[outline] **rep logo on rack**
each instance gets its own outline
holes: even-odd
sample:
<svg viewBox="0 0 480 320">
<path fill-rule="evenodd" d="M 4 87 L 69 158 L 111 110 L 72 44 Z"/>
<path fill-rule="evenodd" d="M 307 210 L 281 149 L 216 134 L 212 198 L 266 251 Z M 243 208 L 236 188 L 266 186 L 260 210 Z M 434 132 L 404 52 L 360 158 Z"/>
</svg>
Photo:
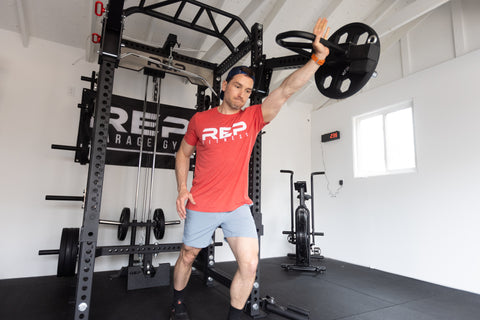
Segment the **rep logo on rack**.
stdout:
<svg viewBox="0 0 480 320">
<path fill-rule="evenodd" d="M 119 96 L 113 96 L 110 116 L 106 163 L 114 165 L 134 166 L 138 166 L 138 156 L 143 142 L 143 152 L 148 155 L 153 155 L 155 139 L 156 104 L 148 101 L 144 120 L 143 118 L 143 101 Z M 190 118 L 195 114 L 196 110 L 167 105 L 162 104 L 158 120 L 158 131 L 156 153 L 156 168 L 174 168 L 174 156 L 186 131 Z M 151 166 L 151 157 L 142 157 L 142 166 Z M 143 140 L 142 137 L 142 128 L 143 130 Z"/>
</svg>

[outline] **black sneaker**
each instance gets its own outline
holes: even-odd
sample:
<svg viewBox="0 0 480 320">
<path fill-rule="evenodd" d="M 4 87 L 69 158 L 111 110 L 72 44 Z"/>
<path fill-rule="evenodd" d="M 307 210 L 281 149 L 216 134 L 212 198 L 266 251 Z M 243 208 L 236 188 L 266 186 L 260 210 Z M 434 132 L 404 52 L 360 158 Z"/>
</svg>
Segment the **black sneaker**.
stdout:
<svg viewBox="0 0 480 320">
<path fill-rule="evenodd" d="M 183 302 L 174 306 L 173 304 L 171 308 L 170 320 L 190 320 L 185 304 Z"/>
</svg>

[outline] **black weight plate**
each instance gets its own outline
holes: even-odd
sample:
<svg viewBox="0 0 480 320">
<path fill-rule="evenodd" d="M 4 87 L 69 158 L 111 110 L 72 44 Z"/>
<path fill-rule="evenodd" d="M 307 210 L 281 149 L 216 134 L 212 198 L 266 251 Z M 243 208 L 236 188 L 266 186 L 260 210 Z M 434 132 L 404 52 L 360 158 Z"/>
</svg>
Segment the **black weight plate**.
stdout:
<svg viewBox="0 0 480 320">
<path fill-rule="evenodd" d="M 308 216 L 309 214 L 306 208 L 302 207 L 297 208 L 295 215 L 296 217 L 296 265 L 308 265 L 310 258 L 309 227 L 309 221 Z"/>
<path fill-rule="evenodd" d="M 62 232 L 59 253 L 59 258 L 57 268 L 57 277 L 71 276 L 75 276 L 75 271 L 77 260 L 78 251 L 79 233 L 79 228 L 63 228 Z"/>
<path fill-rule="evenodd" d="M 164 213 L 162 209 L 158 208 L 159 209 L 155 209 L 153 217 L 153 225 L 154 235 L 157 240 L 163 239 L 165 231 L 165 218 Z"/>
<path fill-rule="evenodd" d="M 323 66 L 319 68 L 315 75 L 315 79 L 317 87 L 322 94 L 330 98 L 337 99 L 341 99 L 349 97 L 361 90 L 370 79 L 375 71 L 380 55 L 380 42 L 377 33 L 370 27 L 362 23 L 351 23 L 342 27 L 332 34 L 328 41 L 334 43 L 348 51 L 344 54 L 332 49 Z"/>
<path fill-rule="evenodd" d="M 70 244 L 69 255 L 67 255 L 66 263 L 68 272 L 66 273 L 70 276 L 74 276 L 77 263 L 77 260 L 79 248 L 79 228 L 71 228 L 70 231 L 71 238 L 69 244 Z"/>
<path fill-rule="evenodd" d="M 126 207 L 122 209 L 122 210 L 119 221 L 122 224 L 118 225 L 117 236 L 118 240 L 122 241 L 125 240 L 126 236 L 127 235 L 130 221 L 130 209 Z"/>
<path fill-rule="evenodd" d="M 67 228 L 63 228 L 62 230 L 59 251 L 57 267 L 57 276 L 60 277 L 64 275 L 65 266 L 65 261 L 66 249 L 68 240 L 67 237 L 69 236 L 68 233 Z"/>
</svg>

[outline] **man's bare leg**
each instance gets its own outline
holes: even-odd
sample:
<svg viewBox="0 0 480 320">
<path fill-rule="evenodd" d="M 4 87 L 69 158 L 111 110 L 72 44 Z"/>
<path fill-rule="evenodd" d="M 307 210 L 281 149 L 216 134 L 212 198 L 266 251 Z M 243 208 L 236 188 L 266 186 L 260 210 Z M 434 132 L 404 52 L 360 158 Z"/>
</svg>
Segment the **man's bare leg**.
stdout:
<svg viewBox="0 0 480 320">
<path fill-rule="evenodd" d="M 201 249 L 188 246 L 183 244 L 178 258 L 174 268 L 174 275 L 173 279 L 174 285 L 174 289 L 180 291 L 186 288 L 189 279 L 191 274 L 193 262 Z"/>
<path fill-rule="evenodd" d="M 243 309 L 252 289 L 255 280 L 258 263 L 258 254 L 259 250 L 258 239 L 242 237 L 232 237 L 227 239 L 227 240 L 238 263 L 238 268 L 233 278 L 230 290 L 230 294 L 231 306 L 237 309 Z"/>
<path fill-rule="evenodd" d="M 174 296 L 173 300 L 172 311 L 170 317 L 171 320 L 175 320 L 179 319 L 186 320 L 190 319 L 186 308 L 183 300 L 184 298 L 184 290 L 186 287 L 190 277 L 193 263 L 196 257 L 201 249 L 197 248 L 190 247 L 183 244 L 178 258 L 174 268 L 174 274 L 173 278 L 174 286 Z"/>
</svg>

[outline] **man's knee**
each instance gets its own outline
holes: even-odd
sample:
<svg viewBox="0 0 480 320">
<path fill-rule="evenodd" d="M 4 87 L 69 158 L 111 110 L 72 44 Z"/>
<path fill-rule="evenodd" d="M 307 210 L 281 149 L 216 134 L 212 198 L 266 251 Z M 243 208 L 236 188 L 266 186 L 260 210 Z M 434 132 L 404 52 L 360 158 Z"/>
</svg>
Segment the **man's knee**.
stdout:
<svg viewBox="0 0 480 320">
<path fill-rule="evenodd" d="M 185 245 L 183 245 L 181 249 L 180 255 L 179 259 L 180 258 L 182 262 L 183 263 L 187 265 L 192 265 L 195 260 L 196 257 L 201 249 L 197 248 L 190 247 Z"/>
<path fill-rule="evenodd" d="M 239 268 L 241 273 L 249 277 L 255 277 L 258 265 L 258 256 L 252 256 L 251 258 L 244 260 L 240 263 L 239 264 Z"/>
</svg>

